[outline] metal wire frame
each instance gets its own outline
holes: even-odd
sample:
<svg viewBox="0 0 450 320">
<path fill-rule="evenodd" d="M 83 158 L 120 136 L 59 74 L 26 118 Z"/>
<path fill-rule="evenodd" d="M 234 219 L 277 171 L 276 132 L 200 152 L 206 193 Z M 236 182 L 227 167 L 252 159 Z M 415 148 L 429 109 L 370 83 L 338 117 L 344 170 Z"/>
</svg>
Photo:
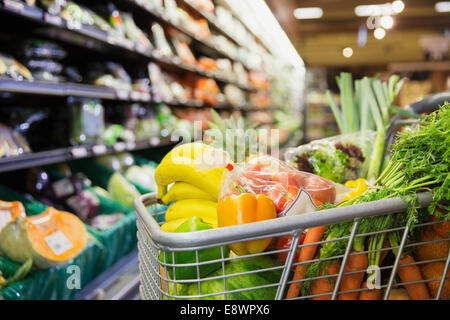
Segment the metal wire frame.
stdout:
<svg viewBox="0 0 450 320">
<path fill-rule="evenodd" d="M 142 219 L 138 219 L 138 232 L 140 264 L 140 268 L 142 279 L 141 292 L 142 298 L 157 299 L 208 299 L 217 296 L 225 300 L 232 294 L 252 290 L 277 287 L 275 299 L 283 299 L 289 285 L 322 279 L 335 279 L 333 292 L 316 295 L 301 296 L 294 299 L 307 299 L 328 296 L 333 300 L 337 299 L 342 293 L 360 292 L 371 289 L 361 288 L 345 291 L 339 291 L 340 285 L 344 276 L 363 272 L 367 270 L 344 272 L 345 265 L 349 258 L 354 255 L 387 251 L 398 250 L 395 262 L 391 265 L 379 267 L 380 272 L 388 272 L 391 268 L 388 284 L 382 284 L 379 288 L 384 290 L 384 299 L 388 299 L 393 288 L 411 284 L 424 283 L 439 281 L 439 287 L 435 299 L 440 299 L 444 286 L 445 281 L 450 278 L 446 276 L 449 270 L 450 254 L 445 258 L 423 261 L 419 261 L 409 264 L 402 264 L 402 266 L 417 265 L 434 262 L 445 262 L 444 271 L 441 278 L 431 279 L 404 283 L 395 281 L 401 255 L 406 248 L 450 240 L 450 238 L 411 243 L 406 242 L 410 229 L 409 225 L 379 231 L 357 234 L 360 218 L 356 216 L 353 220 L 353 225 L 349 236 L 330 240 L 325 240 L 310 244 L 298 244 L 301 235 L 305 227 L 283 232 L 276 232 L 266 235 L 246 237 L 243 235 L 239 242 L 260 239 L 269 237 L 273 238 L 281 236 L 292 236 L 292 241 L 289 249 L 281 250 L 273 250 L 262 253 L 240 257 L 225 257 L 223 247 L 238 241 L 234 240 L 224 241 L 218 243 L 213 243 L 188 247 L 182 244 L 172 246 L 162 245 L 153 240 L 154 225 L 149 227 Z M 238 259 L 266 255 L 274 255 L 287 252 L 286 264 L 270 268 L 225 275 L 225 264 L 230 261 Z M 313 245 L 318 246 L 335 241 L 348 241 L 344 254 L 324 259 L 317 258 L 306 262 L 294 262 L 295 252 L 300 248 Z M 351 253 L 354 240 L 358 237 L 364 237 L 403 230 L 402 239 L 398 247 L 384 247 L 380 249 L 370 250 L 355 253 Z M 270 284 L 233 290 L 227 290 L 227 279 L 242 275 L 269 271 L 281 270 L 280 282 Z M 326 261 L 341 260 L 340 268 L 338 273 L 325 275 L 312 278 L 293 281 L 289 281 L 292 269 L 300 265 Z M 196 267 L 197 278 L 190 280 L 177 280 L 173 271 L 174 279 L 169 277 L 169 268 L 184 267 Z M 180 264 L 166 262 L 166 255 L 171 254 L 174 262 L 175 252 L 195 251 L 196 262 Z M 198 250 L 221 246 L 221 258 L 213 261 L 199 262 Z M 221 262 L 222 274 L 214 277 L 208 276 L 200 279 L 200 266 L 208 264 Z M 223 279 L 223 292 L 201 293 L 201 283 L 205 281 Z M 198 295 L 184 296 L 179 294 L 177 285 L 197 283 Z M 417 224 L 415 228 L 424 227 L 439 223 L 440 221 Z M 142 216 L 142 206 L 136 206 L 138 217 Z M 158 256 L 161 251 L 164 259 L 160 260 Z"/>
</svg>

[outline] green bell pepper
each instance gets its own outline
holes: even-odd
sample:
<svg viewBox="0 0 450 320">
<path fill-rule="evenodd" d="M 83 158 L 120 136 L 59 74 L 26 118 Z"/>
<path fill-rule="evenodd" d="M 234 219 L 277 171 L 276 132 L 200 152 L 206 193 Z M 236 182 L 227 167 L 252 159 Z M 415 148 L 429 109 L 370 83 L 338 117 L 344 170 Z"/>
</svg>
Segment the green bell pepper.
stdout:
<svg viewBox="0 0 450 320">
<path fill-rule="evenodd" d="M 194 279 L 198 279 L 197 269 L 197 265 L 185 266 L 177 266 L 184 264 L 196 264 L 196 250 L 190 251 L 163 252 L 161 251 L 159 255 L 159 259 L 162 263 L 169 264 L 176 264 L 175 268 L 172 266 L 167 266 L 167 270 L 171 278 L 174 279 L 174 268 L 175 270 L 175 279 L 179 280 Z M 179 226 L 174 232 L 192 232 L 211 229 L 213 228 L 211 226 L 203 222 L 201 218 L 194 216 Z M 204 262 L 222 259 L 221 247 L 216 247 L 198 250 L 198 262 Z M 220 268 L 222 264 L 221 262 L 211 262 L 213 263 L 200 264 L 198 268 L 200 278 L 204 277 L 208 274 Z M 229 250 L 228 246 L 223 246 L 223 258 L 227 258 L 229 255 Z"/>
</svg>

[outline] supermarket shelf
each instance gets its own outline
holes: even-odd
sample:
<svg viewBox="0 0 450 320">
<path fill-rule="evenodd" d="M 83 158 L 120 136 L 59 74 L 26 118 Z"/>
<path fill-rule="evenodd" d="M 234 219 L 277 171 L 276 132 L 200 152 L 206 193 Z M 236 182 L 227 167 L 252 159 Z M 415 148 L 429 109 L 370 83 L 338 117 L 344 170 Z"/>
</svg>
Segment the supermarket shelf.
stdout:
<svg viewBox="0 0 450 320">
<path fill-rule="evenodd" d="M 184 4 L 199 14 L 205 19 L 208 21 L 209 25 L 213 27 L 213 29 L 219 32 L 237 45 L 248 49 L 247 45 L 242 43 L 239 41 L 232 35 L 221 27 L 217 21 L 217 19 L 215 15 L 200 8 L 191 0 L 181 0 Z"/>
<path fill-rule="evenodd" d="M 77 34 L 94 40 L 104 45 L 118 49 L 122 51 L 160 64 L 164 66 L 174 67 L 182 71 L 186 71 L 194 73 L 207 78 L 212 78 L 220 82 L 232 84 L 243 90 L 250 91 L 257 91 L 253 87 L 234 81 L 222 75 L 205 70 L 197 66 L 193 66 L 182 62 L 179 57 L 170 57 L 164 56 L 157 50 L 142 47 L 125 38 L 121 39 L 116 38 L 101 30 L 83 25 L 72 25 L 59 16 L 51 15 L 38 8 L 35 8 L 14 0 L 3 0 L 0 10 L 9 14 L 13 14 L 20 17 L 25 18 L 33 22 L 44 26 L 55 27 L 59 30 Z M 96 47 L 91 43 L 86 43 L 85 47 L 90 48 Z M 152 14 L 164 17 L 154 9 L 153 9 Z M 211 43 L 210 46 L 217 50 Z M 68 37 L 63 35 L 63 39 Z M 148 9 L 143 8 L 149 12 Z M 132 2 L 131 0 L 126 1 Z"/>
<path fill-rule="evenodd" d="M 131 142 L 118 142 L 111 146 L 103 145 L 102 144 L 89 146 L 77 146 L 24 154 L 16 156 L 0 159 L 0 173 L 33 167 L 47 165 L 72 160 L 86 158 L 125 151 L 134 151 L 146 149 L 173 145 L 179 141 L 173 141 L 169 138 L 159 138 L 155 137 L 145 141 Z"/>
<path fill-rule="evenodd" d="M 245 65 L 243 62 L 236 58 L 231 56 L 227 53 L 220 49 L 214 44 L 208 40 L 200 38 L 195 34 L 177 22 L 172 20 L 164 11 L 159 10 L 147 2 L 143 2 L 138 0 L 122 0 L 132 5 L 137 6 L 136 10 L 139 9 L 144 9 L 151 17 L 156 19 L 161 22 L 179 31 L 188 36 L 200 44 L 215 52 L 217 54 L 225 58 L 243 63 Z"/>
<path fill-rule="evenodd" d="M 101 274 L 89 284 L 75 295 L 75 300 L 128 300 L 135 299 L 138 294 L 139 286 L 140 282 L 138 270 L 138 253 L 137 249 L 121 259 L 113 266 Z"/>
</svg>

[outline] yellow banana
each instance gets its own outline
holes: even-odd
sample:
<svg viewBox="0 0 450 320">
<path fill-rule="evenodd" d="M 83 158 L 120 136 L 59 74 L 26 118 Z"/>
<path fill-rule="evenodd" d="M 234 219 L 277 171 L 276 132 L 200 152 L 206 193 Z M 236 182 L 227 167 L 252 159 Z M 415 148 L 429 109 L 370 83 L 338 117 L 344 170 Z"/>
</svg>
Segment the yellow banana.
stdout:
<svg viewBox="0 0 450 320">
<path fill-rule="evenodd" d="M 184 182 L 176 182 L 170 188 L 166 194 L 162 198 L 162 202 L 166 205 L 174 201 L 189 199 L 200 199 L 212 201 L 216 201 L 217 203 L 217 198 L 212 197 L 211 195 L 201 189 L 191 184 Z"/>
<path fill-rule="evenodd" d="M 165 217 L 167 222 L 185 218 L 190 218 L 196 216 L 202 219 L 206 223 L 213 225 L 217 225 L 217 202 L 205 200 L 191 199 L 177 201 L 173 204 L 167 209 Z"/>
<path fill-rule="evenodd" d="M 196 142 L 195 143 L 185 144 L 175 148 L 165 156 L 155 171 L 155 180 L 158 185 L 158 197 L 161 198 L 167 193 L 167 186 L 174 182 L 186 182 L 191 184 L 200 189 L 204 190 L 215 199 L 218 199 L 222 177 L 228 160 L 227 155 L 220 150 L 204 144 Z"/>
</svg>

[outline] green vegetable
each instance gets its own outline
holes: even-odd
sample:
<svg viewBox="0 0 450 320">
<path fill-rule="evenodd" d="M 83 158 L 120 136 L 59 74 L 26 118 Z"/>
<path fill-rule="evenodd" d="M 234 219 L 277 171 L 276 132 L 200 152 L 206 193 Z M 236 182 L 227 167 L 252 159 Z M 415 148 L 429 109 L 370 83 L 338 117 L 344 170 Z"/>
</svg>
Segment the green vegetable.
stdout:
<svg viewBox="0 0 450 320">
<path fill-rule="evenodd" d="M 416 223 L 425 222 L 431 214 L 446 221 L 450 220 L 448 200 L 450 195 L 450 104 L 447 103 L 437 111 L 429 115 L 420 122 L 418 128 L 400 133 L 397 141 L 393 147 L 393 153 L 387 167 L 380 175 L 373 188 L 369 188 L 366 192 L 355 198 L 337 205 L 338 207 L 396 197 L 400 197 L 410 204 L 406 212 L 361 219 L 358 229 L 357 234 L 380 231 L 409 224 L 411 234 Z M 344 254 L 347 244 L 347 239 L 323 244 L 320 253 L 320 260 Z M 353 221 L 331 225 L 327 228 L 327 240 L 350 236 Z M 431 191 L 434 199 L 428 208 L 428 215 L 420 214 L 416 204 L 418 198 L 417 193 L 423 191 Z M 370 250 L 381 250 L 385 235 L 375 235 L 370 237 L 368 244 Z M 318 276 L 319 267 L 324 264 L 324 260 L 313 264 L 306 274 L 307 278 Z M 369 253 L 369 261 L 377 265 L 380 253 Z M 400 233 L 389 235 L 389 239 L 392 244 L 399 244 Z M 302 285 L 302 294 L 309 294 L 309 283 Z M 363 237 L 355 238 L 354 249 L 364 241 Z M 441 213 L 436 210 L 437 203 L 442 208 L 445 213 Z"/>
<path fill-rule="evenodd" d="M 175 266 L 175 272 L 176 280 L 194 279 L 201 278 L 221 267 L 222 263 L 220 262 L 214 262 L 216 263 L 201 264 L 198 269 L 199 275 L 197 273 L 197 268 L 195 265 L 191 266 Z M 169 253 L 161 252 L 159 256 L 160 261 L 167 264 L 195 264 L 197 260 L 195 251 L 177 251 L 173 253 Z M 212 229 L 212 227 L 204 222 L 198 217 L 194 216 L 179 226 L 174 232 L 192 232 Z M 221 247 L 214 247 L 212 248 L 198 250 L 198 263 L 222 259 Z M 174 267 L 171 266 L 167 266 L 167 270 L 171 278 L 174 279 Z M 227 258 L 229 254 L 229 250 L 228 246 L 223 246 L 223 258 Z"/>
<path fill-rule="evenodd" d="M 14 275 L 7 279 L 1 282 L 0 283 L 0 289 L 6 288 L 8 286 L 12 284 L 25 278 L 28 274 L 31 269 L 33 263 L 33 259 L 29 259 L 24 263 L 22 264 L 14 274 Z"/>
<path fill-rule="evenodd" d="M 205 300 L 221 300 L 225 299 L 223 292 L 228 292 L 226 300 L 273 300 L 276 294 L 282 271 L 282 267 L 272 270 L 263 271 L 263 269 L 274 268 L 281 266 L 278 260 L 270 256 L 259 256 L 255 257 L 247 258 L 233 260 L 225 264 L 225 275 L 237 274 L 236 276 L 226 277 L 224 288 L 223 270 L 220 269 L 210 274 L 208 277 L 223 277 L 218 279 L 203 281 L 200 284 L 201 295 L 217 293 L 218 294 L 201 298 Z M 198 283 L 191 283 L 193 284 L 178 286 L 179 290 L 176 295 L 189 296 L 199 295 Z M 241 274 L 243 273 L 261 270 L 260 272 Z M 252 289 L 260 286 L 269 286 L 260 288 Z"/>
<path fill-rule="evenodd" d="M 366 77 L 360 80 L 355 80 L 353 86 L 352 76 L 348 73 L 341 73 L 340 77 L 336 78 L 337 83 L 340 90 L 341 100 L 341 108 L 339 109 L 332 97 L 331 92 L 327 92 L 329 103 L 339 129 L 342 134 L 368 130 L 376 130 L 377 134 L 374 145 L 372 156 L 366 178 L 369 179 L 376 179 L 381 169 L 384 158 L 386 134 L 386 130 L 389 124 L 390 117 L 394 113 L 411 116 L 412 112 L 401 112 L 402 109 L 393 106 L 394 101 L 403 83 L 397 75 L 393 75 L 388 82 L 383 82 L 376 77 L 370 78 Z"/>
<path fill-rule="evenodd" d="M 130 183 L 119 173 L 115 172 L 111 177 L 108 183 L 107 189 L 112 198 L 123 205 L 132 208 L 134 203 L 135 198 L 139 197 L 141 195 L 138 191 L 135 186 Z"/>
</svg>

